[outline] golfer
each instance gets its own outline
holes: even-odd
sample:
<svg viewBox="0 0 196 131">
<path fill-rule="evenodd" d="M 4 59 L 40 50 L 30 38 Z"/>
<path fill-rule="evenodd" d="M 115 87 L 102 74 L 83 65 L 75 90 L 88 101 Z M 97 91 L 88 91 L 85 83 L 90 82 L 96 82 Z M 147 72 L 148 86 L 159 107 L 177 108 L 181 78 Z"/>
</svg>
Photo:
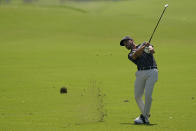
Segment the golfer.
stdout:
<svg viewBox="0 0 196 131">
<path fill-rule="evenodd" d="M 158 79 L 158 71 L 156 62 L 153 56 L 153 55 L 155 52 L 152 45 L 151 46 L 148 42 L 144 42 L 143 44 L 136 45 L 131 37 L 127 36 L 120 41 L 120 45 L 123 46 L 124 46 L 129 50 L 131 50 L 129 54 L 128 55 L 129 60 L 131 60 L 135 65 L 136 63 L 138 71 L 134 74 L 136 75 L 135 86 L 134 91 L 135 95 L 135 99 L 139 108 L 141 112 L 141 115 L 134 120 L 135 124 L 149 124 L 150 111 L 152 100 L 152 94 L 154 86 L 154 85 Z M 145 105 L 144 102 L 142 99 L 143 94 L 145 89 Z"/>
</svg>

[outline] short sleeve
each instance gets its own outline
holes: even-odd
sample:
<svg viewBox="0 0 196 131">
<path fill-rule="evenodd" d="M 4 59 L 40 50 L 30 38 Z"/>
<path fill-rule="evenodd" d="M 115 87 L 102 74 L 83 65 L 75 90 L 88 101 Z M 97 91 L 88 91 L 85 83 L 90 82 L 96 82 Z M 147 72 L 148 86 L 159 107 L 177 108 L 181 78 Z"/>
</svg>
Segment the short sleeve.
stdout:
<svg viewBox="0 0 196 131">
<path fill-rule="evenodd" d="M 136 60 L 132 60 L 134 59 L 132 58 L 134 53 L 137 51 L 136 50 L 131 51 L 128 55 L 128 59 L 134 62 Z"/>
</svg>

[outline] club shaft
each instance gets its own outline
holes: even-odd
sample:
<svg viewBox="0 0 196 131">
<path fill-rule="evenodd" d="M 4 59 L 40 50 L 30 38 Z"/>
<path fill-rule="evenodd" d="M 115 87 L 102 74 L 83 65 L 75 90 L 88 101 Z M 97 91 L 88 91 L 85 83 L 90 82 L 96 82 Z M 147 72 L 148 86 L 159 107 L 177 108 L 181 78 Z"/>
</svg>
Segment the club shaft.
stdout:
<svg viewBox="0 0 196 131">
<path fill-rule="evenodd" d="M 167 7 L 165 7 L 156 25 L 150 38 L 148 42 L 150 43 L 157 28 L 164 13 Z"/>
</svg>

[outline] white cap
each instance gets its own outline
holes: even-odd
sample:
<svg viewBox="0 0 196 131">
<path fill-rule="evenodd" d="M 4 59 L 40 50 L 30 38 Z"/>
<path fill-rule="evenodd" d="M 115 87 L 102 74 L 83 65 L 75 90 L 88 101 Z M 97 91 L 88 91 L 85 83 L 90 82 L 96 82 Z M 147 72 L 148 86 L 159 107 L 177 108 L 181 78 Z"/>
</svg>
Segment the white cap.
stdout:
<svg viewBox="0 0 196 131">
<path fill-rule="evenodd" d="M 166 4 L 165 7 L 168 7 L 168 4 Z"/>
</svg>

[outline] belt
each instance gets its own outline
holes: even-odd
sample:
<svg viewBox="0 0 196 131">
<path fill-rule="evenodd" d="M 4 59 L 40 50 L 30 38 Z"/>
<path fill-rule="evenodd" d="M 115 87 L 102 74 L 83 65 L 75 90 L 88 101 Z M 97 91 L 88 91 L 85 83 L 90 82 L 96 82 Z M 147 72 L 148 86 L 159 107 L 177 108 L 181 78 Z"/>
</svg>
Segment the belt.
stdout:
<svg viewBox="0 0 196 131">
<path fill-rule="evenodd" d="M 148 70 L 153 69 L 157 69 L 157 67 L 155 66 L 151 66 L 147 67 L 138 67 L 138 70 Z"/>
</svg>

